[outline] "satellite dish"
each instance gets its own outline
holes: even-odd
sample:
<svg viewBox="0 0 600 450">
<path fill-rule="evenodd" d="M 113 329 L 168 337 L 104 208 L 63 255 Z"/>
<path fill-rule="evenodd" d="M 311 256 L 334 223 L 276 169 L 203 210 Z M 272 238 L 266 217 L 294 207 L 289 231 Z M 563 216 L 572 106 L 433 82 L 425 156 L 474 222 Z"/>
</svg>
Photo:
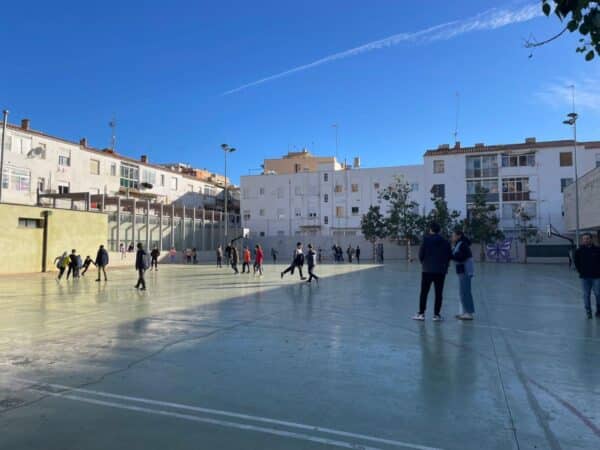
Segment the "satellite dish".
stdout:
<svg viewBox="0 0 600 450">
<path fill-rule="evenodd" d="M 31 157 L 40 156 L 44 154 L 44 149 L 41 147 L 37 147 L 32 149 L 27 153 L 27 157 Z"/>
</svg>

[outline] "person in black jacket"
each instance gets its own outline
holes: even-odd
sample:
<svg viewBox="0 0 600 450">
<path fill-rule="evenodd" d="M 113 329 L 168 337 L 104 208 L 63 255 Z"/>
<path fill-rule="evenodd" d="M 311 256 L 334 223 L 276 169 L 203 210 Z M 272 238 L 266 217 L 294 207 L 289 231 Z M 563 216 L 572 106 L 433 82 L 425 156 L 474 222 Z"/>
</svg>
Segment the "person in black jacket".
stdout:
<svg viewBox="0 0 600 450">
<path fill-rule="evenodd" d="M 315 274 L 314 273 L 314 269 L 316 265 L 316 253 L 313 248 L 312 244 L 308 244 L 308 251 L 306 260 L 307 260 L 308 271 L 309 277 L 307 281 L 309 283 L 314 279 L 316 280 L 318 285 L 319 277 Z"/>
<path fill-rule="evenodd" d="M 460 320 L 473 320 L 473 315 L 475 311 L 471 287 L 471 280 L 474 274 L 474 266 L 471 248 L 471 242 L 464 234 L 462 230 L 456 229 L 453 234 L 452 239 L 454 246 L 452 249 L 452 259 L 455 263 L 456 272 L 459 283 L 459 291 L 461 310 L 460 314 L 455 317 Z"/>
<path fill-rule="evenodd" d="M 238 266 L 239 260 L 239 254 L 237 249 L 232 243 L 229 247 L 229 259 L 231 267 L 236 275 L 239 274 Z"/>
<path fill-rule="evenodd" d="M 283 278 L 285 274 L 289 273 L 293 274 L 294 271 L 297 267 L 301 280 L 306 280 L 303 274 L 302 268 L 304 264 L 304 255 L 302 246 L 302 242 L 298 242 L 294 254 L 293 259 L 291 264 L 285 271 L 281 272 L 281 278 Z"/>
<path fill-rule="evenodd" d="M 592 289 L 596 299 L 596 317 L 600 319 L 600 247 L 593 245 L 592 236 L 589 232 L 582 235 L 582 245 L 575 251 L 574 258 L 574 263 L 582 281 L 584 304 L 588 318 L 592 318 L 591 295 Z"/>
<path fill-rule="evenodd" d="M 147 268 L 145 259 L 147 258 L 146 252 L 143 248 L 142 244 L 138 242 L 137 247 L 135 268 L 138 272 L 138 280 L 135 286 L 135 289 L 146 290 L 145 276 L 145 272 Z"/>
<path fill-rule="evenodd" d="M 108 264 L 109 260 L 109 256 L 106 250 L 103 245 L 100 245 L 96 257 L 95 264 L 98 269 L 98 276 L 95 282 L 100 282 L 102 272 L 104 275 L 104 280 L 107 281 L 107 276 L 105 268 Z"/>
<path fill-rule="evenodd" d="M 422 273 L 419 312 L 412 319 L 421 321 L 425 320 L 425 312 L 427 304 L 427 298 L 432 283 L 434 284 L 435 294 L 435 302 L 433 320 L 438 321 L 443 320 L 440 314 L 442 305 L 442 296 L 445 278 L 447 273 L 452 252 L 449 242 L 440 235 L 440 228 L 439 224 L 432 222 L 429 226 L 429 235 L 425 236 L 421 245 L 419 252 L 419 259 L 422 265 Z"/>
<path fill-rule="evenodd" d="M 150 271 L 154 268 L 157 272 L 158 268 L 158 259 L 160 255 L 160 252 L 157 247 L 154 247 L 150 254 L 151 258 Z"/>
</svg>

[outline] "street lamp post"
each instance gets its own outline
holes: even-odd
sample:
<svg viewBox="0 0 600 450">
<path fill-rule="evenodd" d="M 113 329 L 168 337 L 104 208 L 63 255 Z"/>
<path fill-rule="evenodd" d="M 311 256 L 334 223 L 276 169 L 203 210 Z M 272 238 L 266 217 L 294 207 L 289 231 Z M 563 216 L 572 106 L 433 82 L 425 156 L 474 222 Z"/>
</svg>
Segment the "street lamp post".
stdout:
<svg viewBox="0 0 600 450">
<path fill-rule="evenodd" d="M 580 242 L 579 234 L 580 230 L 579 196 L 578 181 L 577 153 L 577 141 L 576 126 L 576 122 L 578 118 L 578 114 L 574 112 L 567 114 L 568 119 L 562 122 L 567 125 L 572 126 L 573 130 L 573 146 L 574 150 L 573 154 L 574 164 L 575 189 L 576 217 L 576 228 L 575 232 L 576 242 L 576 247 L 579 248 Z"/>
<path fill-rule="evenodd" d="M 3 119 L 2 134 L 0 152 L 0 203 L 2 202 L 3 184 L 4 171 L 3 173 L 4 166 L 4 154 L 5 142 L 6 130 L 8 118 L 9 111 L 4 109 L 3 114 Z"/>
<path fill-rule="evenodd" d="M 227 169 L 227 157 L 228 153 L 233 153 L 237 149 L 230 147 L 226 144 L 222 144 L 221 147 L 224 153 L 224 178 L 225 176 L 224 185 L 224 217 L 225 221 L 224 230 L 225 239 L 227 240 L 228 232 L 228 192 Z"/>
</svg>

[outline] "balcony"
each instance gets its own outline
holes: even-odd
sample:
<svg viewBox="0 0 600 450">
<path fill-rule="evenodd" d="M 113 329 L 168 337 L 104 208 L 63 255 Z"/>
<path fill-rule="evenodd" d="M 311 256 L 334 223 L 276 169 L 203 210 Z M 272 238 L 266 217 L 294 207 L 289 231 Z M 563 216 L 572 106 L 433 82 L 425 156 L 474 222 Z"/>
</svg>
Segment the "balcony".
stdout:
<svg viewBox="0 0 600 450">
<path fill-rule="evenodd" d="M 530 192 L 506 192 L 502 194 L 502 198 L 504 202 L 513 201 L 528 201 L 533 200 L 533 199 Z"/>
<path fill-rule="evenodd" d="M 487 203 L 495 203 L 499 202 L 499 194 L 497 193 L 489 193 L 485 194 L 485 199 Z M 467 203 L 471 203 L 475 202 L 476 194 L 467 194 Z"/>
</svg>

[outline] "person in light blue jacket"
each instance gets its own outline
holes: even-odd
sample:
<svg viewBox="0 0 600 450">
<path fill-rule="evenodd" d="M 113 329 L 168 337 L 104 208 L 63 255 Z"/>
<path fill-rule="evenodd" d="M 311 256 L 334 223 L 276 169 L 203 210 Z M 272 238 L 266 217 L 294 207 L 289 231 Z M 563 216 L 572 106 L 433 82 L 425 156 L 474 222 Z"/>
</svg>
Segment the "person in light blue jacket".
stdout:
<svg viewBox="0 0 600 450">
<path fill-rule="evenodd" d="M 471 242 L 464 234 L 462 230 L 458 229 L 453 232 L 452 240 L 454 245 L 452 251 L 452 259 L 455 263 L 456 271 L 459 281 L 459 290 L 461 305 L 461 313 L 455 317 L 460 320 L 473 320 L 473 315 L 475 311 L 471 288 L 471 280 L 474 275 L 474 264 L 471 249 Z"/>
</svg>

